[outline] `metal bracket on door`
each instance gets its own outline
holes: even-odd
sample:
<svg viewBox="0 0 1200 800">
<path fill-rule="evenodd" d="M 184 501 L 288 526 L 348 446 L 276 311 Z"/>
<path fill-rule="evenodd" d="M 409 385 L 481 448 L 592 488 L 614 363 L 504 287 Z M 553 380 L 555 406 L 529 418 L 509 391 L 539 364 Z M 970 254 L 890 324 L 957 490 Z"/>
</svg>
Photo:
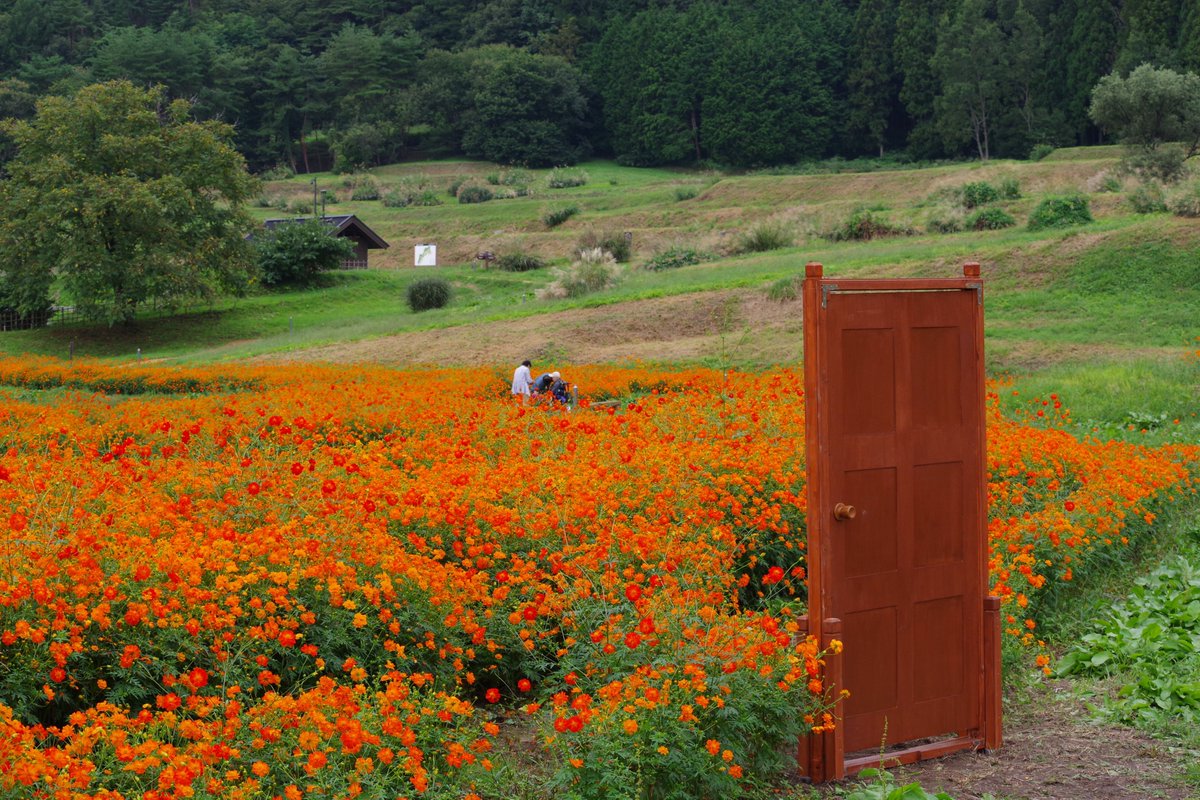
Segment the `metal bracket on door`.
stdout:
<svg viewBox="0 0 1200 800">
<path fill-rule="evenodd" d="M 828 297 L 830 293 L 838 291 L 838 284 L 822 284 L 822 295 L 821 306 L 823 309 L 827 308 Z"/>
<path fill-rule="evenodd" d="M 971 282 L 966 284 L 965 283 L 965 288 L 975 290 L 977 297 L 977 304 L 982 306 L 982 293 L 983 287 L 982 283 L 976 282 Z"/>
</svg>

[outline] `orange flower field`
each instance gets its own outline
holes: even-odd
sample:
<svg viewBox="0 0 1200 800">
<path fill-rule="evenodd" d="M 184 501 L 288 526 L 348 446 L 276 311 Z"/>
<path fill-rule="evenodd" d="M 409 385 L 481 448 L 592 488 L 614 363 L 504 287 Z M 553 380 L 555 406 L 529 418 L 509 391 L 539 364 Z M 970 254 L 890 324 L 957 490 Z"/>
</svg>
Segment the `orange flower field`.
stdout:
<svg viewBox="0 0 1200 800">
<path fill-rule="evenodd" d="M 507 395 L 508 376 L 477 371 L 312 367 L 160 369 L 19 359 L 0 364 L 0 480 L 0 793 L 7 798 L 500 798 L 536 781 L 542 792 L 572 797 L 725 797 L 779 772 L 786 743 L 834 723 L 817 647 L 796 635 L 805 597 L 804 397 L 798 371 L 727 375 L 711 370 L 579 368 L 569 374 L 591 401 L 617 400 L 604 407 L 517 406 Z M 989 412 L 990 569 L 1015 641 L 1037 645 L 1037 607 L 1063 583 L 1097 570 L 1154 525 L 1156 513 L 1197 488 L 1200 449 L 1080 441 L 1062 430 L 1008 420 L 993 396 Z"/>
</svg>

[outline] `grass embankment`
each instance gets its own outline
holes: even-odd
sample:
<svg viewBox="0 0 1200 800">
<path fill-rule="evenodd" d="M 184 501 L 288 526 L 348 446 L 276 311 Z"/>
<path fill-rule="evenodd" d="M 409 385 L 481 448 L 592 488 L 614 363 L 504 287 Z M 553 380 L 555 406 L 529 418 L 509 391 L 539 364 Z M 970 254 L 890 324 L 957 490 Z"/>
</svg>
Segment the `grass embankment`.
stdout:
<svg viewBox="0 0 1200 800">
<path fill-rule="evenodd" d="M 967 260 L 981 260 L 987 285 L 987 354 L 991 374 L 1016 376 L 1022 396 L 1060 392 L 1097 433 L 1144 429 L 1200 439 L 1192 411 L 1199 406 L 1194 367 L 1180 361 L 1200 333 L 1200 234 L 1191 220 L 1131 213 L 1120 193 L 1093 191 L 1116 163 L 1114 148 L 1059 151 L 1043 162 L 1004 162 L 844 174 L 732 175 L 624 168 L 603 161 L 584 165 L 588 184 L 562 189 L 547 188 L 548 171 L 521 171 L 533 195 L 460 205 L 444 189 L 463 177 L 487 186 L 487 176 L 506 181 L 512 171 L 470 162 L 431 162 L 382 168 L 373 172 L 381 196 L 404 186 L 429 186 L 443 206 L 388 208 L 379 201 L 343 201 L 327 208 L 331 213 L 357 213 L 394 245 L 372 255 L 374 265 L 401 266 L 411 255 L 411 243 L 437 241 L 443 267 L 333 274 L 322 289 L 262 293 L 171 317 L 146 317 L 129 329 L 66 326 L 0 335 L 0 352 L 111 358 L 184 361 L 239 360 L 262 353 L 284 354 L 337 342 L 371 340 L 399 333 L 470 325 L 473 338 L 505 341 L 510 321 L 597 306 L 613 309 L 612 319 L 640 318 L 636 301 L 735 290 L 742 302 L 801 274 L 804 261 L 820 260 L 832 276 L 945 276 Z M 535 252 L 561 263 L 587 232 L 628 231 L 634 234 L 634 253 L 623 280 L 611 289 L 573 300 L 539 300 L 535 293 L 553 279 L 549 269 L 513 274 L 451 262 L 469 259 L 479 249 Z M 795 360 L 799 350 L 798 325 L 761 330 L 753 314 L 740 309 L 693 354 L 665 356 L 725 366 L 756 367 Z M 1017 181 L 1022 196 L 1000 203 L 1020 224 L 997 232 L 923 233 L 959 187 L 974 182 Z M 1043 195 L 1083 190 L 1090 198 L 1096 222 L 1065 230 L 1029 232 L 1021 224 Z M 917 235 L 835 243 L 824 236 L 863 205 Z M 412 280 L 436 275 L 451 281 L 455 295 L 449 307 L 414 315 L 405 304 L 405 289 Z M 763 253 L 734 254 L 739 236 L 761 222 L 782 225 L 794 236 L 795 246 Z M 638 269 L 659 247 L 682 243 L 713 255 L 706 263 L 656 272 Z M 266 184 L 263 196 L 296 204 L 312 194 L 306 178 Z M 540 221 L 547 208 L 576 205 L 580 213 L 551 230 Z M 462 353 L 434 349 L 424 361 L 455 362 Z M 324 175 L 317 182 L 349 197 L 340 176 Z M 798 301 L 772 306 L 786 315 L 798 316 Z M 569 361 L 571 350 L 557 330 L 553 338 Z M 262 217 L 282 215 L 278 209 L 256 209 Z"/>
</svg>

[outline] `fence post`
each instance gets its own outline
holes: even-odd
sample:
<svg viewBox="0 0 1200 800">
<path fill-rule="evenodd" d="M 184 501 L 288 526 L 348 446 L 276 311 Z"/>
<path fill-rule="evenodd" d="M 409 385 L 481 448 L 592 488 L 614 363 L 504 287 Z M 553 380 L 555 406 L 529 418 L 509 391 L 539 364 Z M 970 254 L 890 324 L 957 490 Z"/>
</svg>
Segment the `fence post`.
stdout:
<svg viewBox="0 0 1200 800">
<path fill-rule="evenodd" d="M 73 360 L 74 353 L 75 347 L 75 339 L 71 339 L 69 345 L 69 352 L 68 359 Z"/>
</svg>

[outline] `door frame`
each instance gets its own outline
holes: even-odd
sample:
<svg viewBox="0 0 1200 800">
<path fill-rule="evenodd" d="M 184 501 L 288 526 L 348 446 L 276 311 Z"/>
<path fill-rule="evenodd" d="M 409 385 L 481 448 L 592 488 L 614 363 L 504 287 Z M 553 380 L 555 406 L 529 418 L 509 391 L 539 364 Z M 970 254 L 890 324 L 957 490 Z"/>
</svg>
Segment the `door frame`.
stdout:
<svg viewBox="0 0 1200 800">
<path fill-rule="evenodd" d="M 983 309 L 979 263 L 964 263 L 962 278 L 909 280 L 905 279 L 870 280 L 825 278 L 821 263 L 807 263 L 803 292 L 803 312 L 806 433 L 807 551 L 809 611 L 805 630 L 828 652 L 832 641 L 842 636 L 842 621 L 829 613 L 829 578 L 825 566 L 833 518 L 826 433 L 830 388 L 824 379 L 829 365 L 822 363 L 829 334 L 826 313 L 830 294 L 852 292 L 890 293 L 974 291 L 978 300 L 974 323 L 975 375 L 967 378 L 978 382 L 978 424 L 984 432 Z M 810 735 L 800 742 L 799 757 L 801 768 L 815 783 L 836 780 L 870 766 L 910 763 L 963 750 L 996 749 L 1002 741 L 1000 665 L 1000 598 L 987 596 L 986 463 L 980 465 L 981 486 L 963 488 L 980 492 L 984 509 L 978 534 L 981 538 L 979 613 L 983 616 L 980 677 L 977 696 L 979 729 L 957 732 L 957 737 L 849 759 L 845 758 L 843 730 L 840 724 L 831 731 Z M 826 658 L 825 689 L 835 693 L 855 687 L 842 687 L 843 659 L 853 656 L 853 642 L 849 642 L 848 653 Z M 926 736 L 938 736 L 951 732 L 930 730 Z M 840 699 L 835 707 L 835 718 L 844 706 Z M 985 448 L 981 447 L 980 460 L 986 460 Z"/>
</svg>

